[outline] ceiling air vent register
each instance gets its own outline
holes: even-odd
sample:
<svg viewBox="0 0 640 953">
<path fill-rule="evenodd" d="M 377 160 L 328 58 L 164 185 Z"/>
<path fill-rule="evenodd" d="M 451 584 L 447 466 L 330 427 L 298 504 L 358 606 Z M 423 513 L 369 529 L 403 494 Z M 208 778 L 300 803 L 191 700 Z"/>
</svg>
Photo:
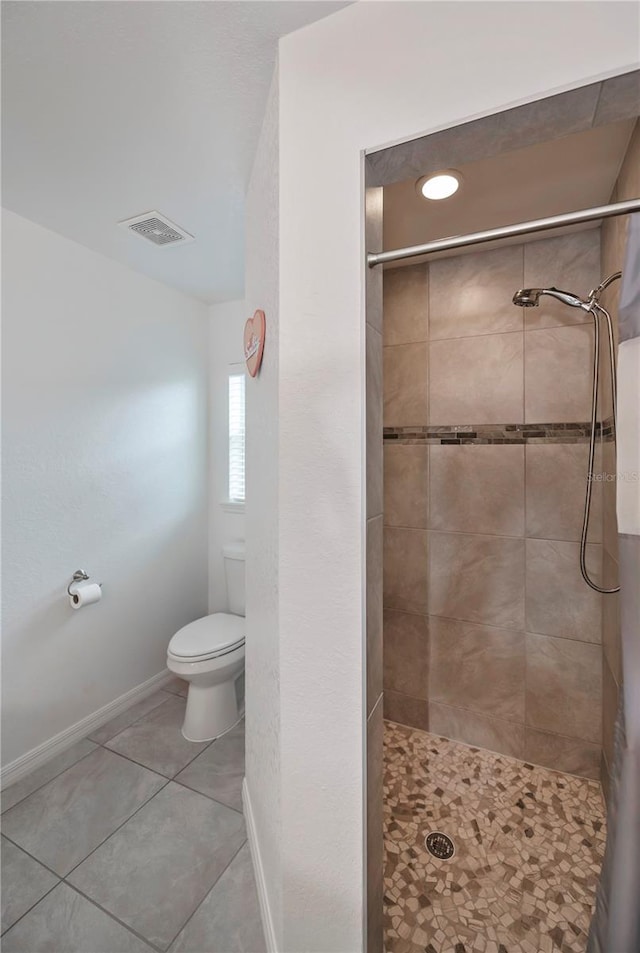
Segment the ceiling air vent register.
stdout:
<svg viewBox="0 0 640 953">
<path fill-rule="evenodd" d="M 119 223 L 123 227 L 158 246 L 163 246 L 175 244 L 183 244 L 194 241 L 194 237 L 157 211 L 151 211 Z"/>
</svg>

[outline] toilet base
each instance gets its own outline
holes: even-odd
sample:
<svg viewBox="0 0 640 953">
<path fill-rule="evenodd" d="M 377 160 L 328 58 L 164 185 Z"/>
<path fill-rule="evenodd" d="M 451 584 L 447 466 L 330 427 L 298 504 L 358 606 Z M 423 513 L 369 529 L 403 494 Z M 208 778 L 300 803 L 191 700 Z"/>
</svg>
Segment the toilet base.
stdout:
<svg viewBox="0 0 640 953">
<path fill-rule="evenodd" d="M 194 682 L 189 683 L 185 716 L 182 732 L 185 739 L 191 742 L 205 742 L 214 740 L 234 726 L 240 718 L 236 694 L 235 680 L 231 679 L 212 686 L 201 686 Z"/>
</svg>

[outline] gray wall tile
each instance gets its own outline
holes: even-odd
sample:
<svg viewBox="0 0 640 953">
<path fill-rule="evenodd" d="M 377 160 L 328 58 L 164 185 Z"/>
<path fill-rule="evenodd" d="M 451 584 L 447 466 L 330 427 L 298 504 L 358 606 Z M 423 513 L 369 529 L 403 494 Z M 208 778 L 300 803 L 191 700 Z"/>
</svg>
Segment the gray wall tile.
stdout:
<svg viewBox="0 0 640 953">
<path fill-rule="evenodd" d="M 526 331 L 525 336 L 524 354 L 525 382 L 525 421 L 529 423 L 584 421 L 590 419 L 591 405 L 591 374 L 593 346 L 593 326 L 585 324 Z"/>
<path fill-rule="evenodd" d="M 597 744 L 593 744 L 573 738 L 568 738 L 531 728 L 525 728 L 525 759 L 529 762 L 560 771 L 592 779 L 599 780 L 601 767 L 601 747 Z"/>
<path fill-rule="evenodd" d="M 432 615 L 500 626 L 520 630 L 524 629 L 524 540 L 496 537 L 430 532 L 429 537 L 429 610 Z"/>
<path fill-rule="evenodd" d="M 425 699 L 417 698 L 389 690 L 384 692 L 384 717 L 389 720 L 425 731 L 430 730 L 429 717 L 429 704 Z"/>
<path fill-rule="evenodd" d="M 624 201 L 629 199 L 636 198 L 640 195 L 640 120 L 637 120 L 618 179 L 616 188 L 618 201 Z"/>
<path fill-rule="evenodd" d="M 432 341 L 429 346 L 430 373 L 429 378 L 429 422 L 434 425 L 455 424 L 478 424 L 502 422 L 523 423 L 523 333 L 512 332 L 448 340 Z"/>
<path fill-rule="evenodd" d="M 572 292 L 583 298 L 601 281 L 600 267 L 600 229 L 593 228 L 588 230 L 526 243 L 524 247 L 524 276 L 523 287 L 558 288 Z M 542 296 L 538 307 L 527 309 L 524 313 L 525 329 L 531 329 L 573 324 L 592 324 L 591 316 L 577 308 L 571 308 L 548 296 Z"/>
<path fill-rule="evenodd" d="M 617 473 L 616 450 L 614 442 L 609 442 L 602 445 L 602 455 L 601 472 L 603 477 L 602 488 L 602 503 L 603 511 L 602 536 L 604 548 L 614 560 L 618 559 L 617 488 Z"/>
<path fill-rule="evenodd" d="M 383 505 L 383 351 L 381 334 L 367 325 L 366 332 L 366 469 L 367 517 L 376 516 L 382 513 Z"/>
<path fill-rule="evenodd" d="M 439 132 L 370 154 L 367 158 L 367 185 L 384 185 L 409 178 L 421 176 L 438 170 L 561 137 L 590 128 L 600 93 L 600 84 L 593 84 L 517 107 L 477 120 L 460 124 Z"/>
<path fill-rule="evenodd" d="M 457 708 L 467 709 L 511 721 L 524 722 L 525 696 L 525 646 L 524 633 L 488 626 L 432 617 L 430 621 L 431 660 L 429 696 L 431 701 Z"/>
<path fill-rule="evenodd" d="M 384 606 L 422 613 L 427 611 L 428 592 L 427 587 L 428 564 L 427 557 L 427 531 L 421 530 L 384 527 Z"/>
<path fill-rule="evenodd" d="M 602 672 L 601 649 L 599 645 L 527 633 L 526 700 L 526 725 L 548 732 L 599 744 L 602 736 L 601 712 L 602 696 Z"/>
<path fill-rule="evenodd" d="M 526 627 L 528 631 L 569 639 L 595 643 L 601 643 L 601 596 L 587 586 L 581 575 L 579 567 L 579 543 L 565 541 L 528 539 L 526 543 Z M 586 556 L 587 568 L 597 583 L 601 578 L 601 546 L 588 543 Z"/>
<path fill-rule="evenodd" d="M 640 70 L 635 70 L 608 79 L 601 84 L 601 92 L 594 119 L 594 125 L 598 126 L 628 118 L 640 114 Z"/>
<path fill-rule="evenodd" d="M 429 267 L 426 263 L 385 270 L 383 279 L 384 325 L 383 335 L 385 345 L 393 345 L 424 342 L 428 340 L 429 332 L 428 305 L 428 281 Z"/>
<path fill-rule="evenodd" d="M 587 483 L 588 455 L 588 445 L 584 443 L 574 444 L 551 444 L 527 445 L 525 450 L 526 472 L 526 535 L 530 537 L 576 541 L 580 540 Z M 594 481 L 592 485 L 591 515 L 588 540 L 596 544 L 602 540 L 602 482 Z M 596 475 L 601 469 L 601 459 L 598 451 L 594 468 Z"/>
<path fill-rule="evenodd" d="M 389 347 L 385 347 L 383 356 L 384 370 L 384 409 L 383 414 L 384 426 L 399 426 L 424 425 L 428 423 L 428 344 L 422 343 Z"/>
<path fill-rule="evenodd" d="M 435 530 L 511 536 L 522 536 L 524 531 L 524 447 L 515 445 L 463 445 L 459 446 L 433 445 L 430 449 L 430 528 Z"/>
<path fill-rule="evenodd" d="M 385 609 L 384 616 L 384 689 L 393 691 L 419 698 L 427 699 L 429 686 L 429 625 L 426 617 L 397 610 Z"/>
<path fill-rule="evenodd" d="M 428 524 L 429 479 L 429 447 L 425 445 L 415 445 L 387 443 L 384 449 L 384 521 L 386 525 L 394 526 L 426 529 Z"/>
<path fill-rule="evenodd" d="M 429 267 L 429 331 L 431 340 L 474 336 L 492 333 L 523 330 L 523 311 L 512 304 L 512 296 L 523 284 L 523 247 L 519 245 L 489 251 L 485 251 L 432 262 Z"/>
<path fill-rule="evenodd" d="M 517 758 L 524 758 L 524 726 L 485 715 L 448 706 L 435 702 L 429 702 L 430 729 L 433 733 L 498 752 Z"/>
<path fill-rule="evenodd" d="M 381 250 L 383 246 L 383 216 L 384 194 L 382 188 L 366 188 L 365 193 L 365 240 L 367 251 L 375 252 Z M 383 325 L 383 268 L 366 268 L 366 319 L 368 323 L 382 333 Z"/>
<path fill-rule="evenodd" d="M 622 682 L 621 626 L 620 611 L 620 595 L 616 593 L 604 595 L 602 599 L 602 635 L 604 660 L 608 665 L 615 680 L 619 686 Z M 605 588 L 615 588 L 619 583 L 619 568 L 617 563 L 606 550 L 603 550 L 603 580 Z"/>
<path fill-rule="evenodd" d="M 603 665 L 603 688 L 602 711 L 603 750 L 608 765 L 613 766 L 614 748 L 614 738 L 615 726 L 619 702 L 619 690 L 606 659 Z"/>
</svg>

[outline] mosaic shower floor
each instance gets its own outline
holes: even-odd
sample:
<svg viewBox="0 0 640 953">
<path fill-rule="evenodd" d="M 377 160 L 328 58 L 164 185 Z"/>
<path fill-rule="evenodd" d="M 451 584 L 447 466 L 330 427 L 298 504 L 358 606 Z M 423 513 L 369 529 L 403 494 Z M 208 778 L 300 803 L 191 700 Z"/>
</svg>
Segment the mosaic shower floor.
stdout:
<svg viewBox="0 0 640 953">
<path fill-rule="evenodd" d="M 385 950 L 393 953 L 585 953 L 588 931 L 605 841 L 604 809 L 599 783 L 545 769 L 389 722 L 385 726 Z M 425 849 L 425 836 L 432 831 L 445 832 L 455 843 L 455 853 L 450 860 L 438 860 Z"/>
</svg>

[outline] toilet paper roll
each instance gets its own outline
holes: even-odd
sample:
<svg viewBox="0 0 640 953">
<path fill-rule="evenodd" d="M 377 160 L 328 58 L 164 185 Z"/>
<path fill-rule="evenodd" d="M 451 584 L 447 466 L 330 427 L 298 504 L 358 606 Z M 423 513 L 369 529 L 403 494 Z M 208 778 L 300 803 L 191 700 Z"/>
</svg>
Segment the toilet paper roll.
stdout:
<svg viewBox="0 0 640 953">
<path fill-rule="evenodd" d="M 98 602 L 101 598 L 102 594 L 102 590 L 100 585 L 96 583 L 83 582 L 74 583 L 69 587 L 70 599 L 70 604 L 73 609 L 78 609 Z"/>
</svg>

